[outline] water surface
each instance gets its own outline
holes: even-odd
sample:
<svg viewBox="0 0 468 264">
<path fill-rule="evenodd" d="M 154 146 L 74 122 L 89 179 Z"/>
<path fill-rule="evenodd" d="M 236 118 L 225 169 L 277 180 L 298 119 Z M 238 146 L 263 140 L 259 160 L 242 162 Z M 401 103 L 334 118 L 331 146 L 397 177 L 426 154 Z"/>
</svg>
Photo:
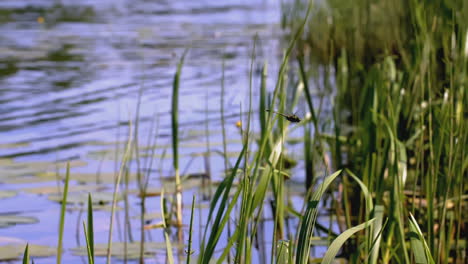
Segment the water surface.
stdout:
<svg viewBox="0 0 468 264">
<path fill-rule="evenodd" d="M 257 61 L 268 61 L 270 75 L 274 77 L 281 54 L 280 10 L 278 1 L 251 0 L 194 1 L 184 0 L 170 1 L 116 0 L 90 1 L 53 1 L 41 0 L 21 1 L 5 0 L 0 3 L 0 191 L 10 190 L 13 197 L 0 200 L 0 216 L 5 215 L 23 217 L 24 224 L 11 225 L 0 229 L 0 245 L 26 242 L 56 247 L 60 204 L 51 200 L 62 184 L 57 177 L 62 177 L 66 161 L 72 161 L 72 176 L 73 198 L 90 190 L 94 193 L 111 193 L 110 183 L 122 154 L 122 149 L 128 133 L 128 120 L 135 122 L 139 96 L 140 98 L 138 139 L 140 147 L 149 146 L 157 133 L 156 156 L 151 172 L 150 188 L 157 188 L 163 185 L 159 177 L 173 176 L 170 143 L 170 102 L 173 77 L 176 66 L 184 50 L 189 48 L 181 79 L 180 106 L 181 167 L 184 173 L 206 172 L 207 167 L 201 154 L 207 150 L 205 139 L 206 121 L 210 132 L 210 150 L 221 150 L 220 105 L 222 62 L 224 57 L 226 92 L 225 98 L 228 148 L 234 155 L 239 149 L 239 131 L 235 124 L 239 119 L 240 105 L 246 106 L 249 85 L 248 76 L 254 35 L 258 34 Z M 66 215 L 66 227 L 64 243 L 66 263 L 81 263 L 82 258 L 74 256 L 70 249 L 83 244 L 81 225 L 84 215 L 79 205 L 70 205 Z M 123 233 L 124 212 L 119 212 L 114 237 L 116 242 L 128 239 L 138 240 L 138 199 L 134 194 L 129 200 L 132 235 Z M 109 215 L 107 211 L 95 211 L 95 229 L 97 242 L 107 242 Z M 222 158 L 212 154 L 209 168 L 218 179 L 222 176 Z M 160 202 L 158 197 L 149 199 L 149 211 L 158 211 Z M 162 231 L 149 232 L 149 240 L 163 242 Z M 40 263 L 54 263 L 55 257 L 41 259 Z M 255 75 L 258 76 L 260 63 L 255 63 Z M 192 196 L 189 191 L 184 199 L 188 204 Z M 162 247 L 156 256 L 165 256 Z M 128 187 L 136 193 L 135 183 Z M 141 151 L 149 155 L 151 151 Z M 133 161 L 131 171 L 136 166 Z"/>
</svg>

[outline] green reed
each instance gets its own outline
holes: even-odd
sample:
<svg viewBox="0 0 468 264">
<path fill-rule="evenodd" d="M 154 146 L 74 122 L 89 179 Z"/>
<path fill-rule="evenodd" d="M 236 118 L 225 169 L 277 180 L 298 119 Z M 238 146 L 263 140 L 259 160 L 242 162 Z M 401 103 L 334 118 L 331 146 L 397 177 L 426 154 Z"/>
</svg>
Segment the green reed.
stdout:
<svg viewBox="0 0 468 264">
<path fill-rule="evenodd" d="M 174 76 L 172 94 L 172 107 L 171 111 L 172 127 L 172 133 L 173 167 L 174 167 L 176 184 L 175 183 L 176 203 L 176 207 L 177 223 L 180 228 L 182 225 L 182 194 L 180 174 L 179 167 L 179 158 L 178 154 L 179 142 L 178 132 L 179 134 L 178 123 L 178 105 L 179 101 L 178 99 L 179 95 L 180 77 L 185 57 L 189 49 L 186 49 L 183 54 L 177 66 L 176 72 Z M 179 232 L 179 240 L 182 240 L 182 234 L 183 233 Z"/>
<path fill-rule="evenodd" d="M 23 260 L 22 263 L 25 264 L 29 264 L 30 262 L 29 248 L 29 244 L 27 244 L 25 248 L 23 256 Z"/>
<path fill-rule="evenodd" d="M 320 136 L 328 132 L 327 151 L 332 157 L 334 169 L 346 168 L 355 173 L 368 189 L 376 206 L 385 206 L 384 215 L 389 220 L 383 232 L 379 258 L 374 252 L 371 259 L 374 264 L 378 259 L 383 262 L 410 263 L 420 253 L 409 250 L 408 232 L 420 226 L 419 241 L 426 241 L 428 250 L 424 252 L 425 262 L 447 263 L 461 261 L 463 248 L 466 243 L 461 231 L 466 224 L 463 212 L 467 200 L 462 197 L 466 191 L 467 168 L 466 163 L 467 128 L 466 109 L 468 98 L 466 92 L 467 61 L 468 5 L 465 1 L 379 1 L 363 0 L 350 2 L 337 0 L 329 0 L 324 2 L 325 7 L 315 9 L 308 23 L 306 32 L 298 42 L 299 65 L 302 74 L 320 69 L 326 72 L 333 72 L 335 98 L 332 107 L 334 128 L 322 132 L 316 129 Z M 363 206 L 362 192 L 352 192 L 357 186 L 353 183 L 345 184 L 343 206 L 348 227 L 367 219 Z M 284 9 L 286 21 L 290 28 L 297 28 L 302 21 L 297 18 L 303 8 L 304 2 L 297 1 L 288 9 Z M 355 251 L 350 248 L 343 253 L 356 261 L 356 252 L 366 255 L 368 250 Z M 414 221 L 409 218 L 411 212 L 414 216 Z"/>
<path fill-rule="evenodd" d="M 87 250 L 88 262 L 90 264 L 94 264 L 95 259 L 94 248 L 94 229 L 93 216 L 93 212 L 92 199 L 91 194 L 88 194 L 88 201 L 87 222 L 87 227 L 84 221 L 83 222 L 83 229 L 85 237 Z"/>
<path fill-rule="evenodd" d="M 186 244 L 187 264 L 198 254 L 197 263 L 225 262 L 252 263 L 257 243 L 263 243 L 271 263 L 333 263 L 339 253 L 351 263 L 461 263 L 466 240 L 463 236 L 466 225 L 466 182 L 468 166 L 466 147 L 468 143 L 466 78 L 468 66 L 467 27 L 468 5 L 460 1 L 436 2 L 359 0 L 351 3 L 343 0 L 328 0 L 328 9 L 312 8 L 311 1 L 295 1 L 291 9 L 284 6 L 284 25 L 290 28 L 291 35 L 272 92 L 267 87 L 267 64 L 263 64 L 260 82 L 258 108 L 252 102 L 255 43 L 251 57 L 248 114 L 245 124 L 241 124 L 242 150 L 231 167 L 227 154 L 224 108 L 224 60 L 221 81 L 221 119 L 225 175 L 212 197 L 202 236 L 198 250 L 193 247 L 193 227 L 194 196 L 190 218 L 189 239 Z M 295 177 L 286 167 L 288 134 L 295 129 L 303 129 L 304 161 L 306 179 L 302 210 L 297 211 L 286 193 L 289 178 Z M 187 52 L 183 53 L 174 76 L 172 102 L 172 135 L 173 165 L 176 177 L 176 229 L 182 230 L 181 180 L 179 173 L 179 154 L 178 99 L 181 69 Z M 163 194 L 160 198 L 167 263 L 174 263 L 173 248 L 170 232 L 174 208 L 167 210 L 166 199 Z M 266 112 L 268 108 L 281 112 L 298 107 L 302 99 L 310 115 L 298 124 L 292 124 L 282 117 Z M 130 136 L 115 187 L 109 237 L 108 264 L 110 260 L 112 224 L 118 186 L 132 152 L 132 140 L 130 124 Z M 91 197 L 89 198 L 87 226 L 84 230 L 88 249 L 88 263 L 94 263 Z M 329 227 L 317 223 L 323 198 L 338 196 L 326 210 L 331 223 Z M 324 256 L 313 256 L 314 240 L 324 233 L 329 247 Z M 260 231 L 267 209 L 272 214 L 271 229 L 266 231 L 268 244 Z M 334 96 L 327 106 L 326 95 L 319 95 L 320 105 L 314 104 L 313 86 L 322 93 L 331 92 Z M 252 126 L 253 114 L 258 114 L 260 134 L 256 135 Z M 148 184 L 148 176 L 138 181 L 143 197 Z M 335 220 L 340 229 L 338 235 L 331 227 Z M 144 205 L 140 222 L 143 229 Z M 140 254 L 143 263 L 143 245 Z M 270 208 L 265 203 L 271 199 Z M 207 154 L 211 146 L 207 142 Z"/>
<path fill-rule="evenodd" d="M 63 246 L 63 239 L 65 220 L 65 216 L 67 200 L 69 183 L 70 173 L 70 165 L 71 164 L 67 163 L 66 174 L 65 179 L 65 183 L 63 191 L 63 197 L 61 202 L 60 219 L 58 238 L 57 253 L 56 263 L 59 264 L 61 263 L 62 254 Z"/>
<path fill-rule="evenodd" d="M 132 133 L 132 123 L 129 117 L 129 126 L 128 124 L 129 134 L 128 139 L 126 145 L 124 154 L 120 165 L 120 169 L 118 170 L 116 179 L 114 185 L 112 204 L 109 224 L 108 245 L 107 251 L 106 262 L 108 264 L 111 262 L 112 244 L 114 218 L 117 204 L 117 196 L 119 192 L 119 188 L 122 178 L 128 171 L 127 169 L 128 163 L 131 158 L 133 140 Z"/>
</svg>

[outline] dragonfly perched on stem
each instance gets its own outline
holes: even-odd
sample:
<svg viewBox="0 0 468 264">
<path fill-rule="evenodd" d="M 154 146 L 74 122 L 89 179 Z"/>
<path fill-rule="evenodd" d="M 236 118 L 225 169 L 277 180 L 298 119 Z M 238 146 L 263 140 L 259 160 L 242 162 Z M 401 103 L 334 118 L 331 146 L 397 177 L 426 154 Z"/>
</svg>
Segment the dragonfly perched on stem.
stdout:
<svg viewBox="0 0 468 264">
<path fill-rule="evenodd" d="M 288 115 L 274 111 L 268 109 L 265 111 L 270 112 L 280 115 L 284 117 L 289 121 L 293 123 L 297 123 L 301 122 L 301 119 L 297 116 L 293 114 L 292 115 Z"/>
</svg>

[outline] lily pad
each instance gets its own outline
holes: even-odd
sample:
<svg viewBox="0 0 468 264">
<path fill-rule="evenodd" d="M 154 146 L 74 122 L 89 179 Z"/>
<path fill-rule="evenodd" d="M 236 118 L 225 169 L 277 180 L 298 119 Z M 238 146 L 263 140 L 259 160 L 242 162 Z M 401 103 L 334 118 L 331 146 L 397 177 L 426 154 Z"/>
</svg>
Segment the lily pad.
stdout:
<svg viewBox="0 0 468 264">
<path fill-rule="evenodd" d="M 113 199 L 113 193 L 107 192 L 97 192 L 99 193 L 94 193 L 90 194 L 92 195 L 93 204 L 100 205 L 104 205 L 110 203 L 112 203 Z M 88 194 L 86 193 L 69 193 L 67 199 L 67 204 L 83 204 L 87 203 L 88 199 Z M 63 198 L 62 194 L 50 194 L 47 199 L 58 202 L 62 202 L 62 198 Z M 118 194 L 117 199 L 117 201 L 122 200 L 122 196 Z"/>
<path fill-rule="evenodd" d="M 40 195 L 49 194 L 61 194 L 61 188 L 59 189 L 56 185 L 54 186 L 46 186 L 27 188 L 23 188 L 22 190 L 29 193 L 36 194 L 42 194 Z M 107 188 L 103 186 L 93 185 L 70 185 L 68 191 L 69 189 L 69 193 L 76 192 L 87 192 L 85 193 L 92 192 L 101 191 L 106 189 Z M 1 197 L 1 191 L 0 193 L 0 199 Z"/>
<path fill-rule="evenodd" d="M 93 205 L 93 211 L 100 211 L 111 212 L 112 208 L 112 204 L 95 204 L 97 205 Z M 85 210 L 87 209 L 87 204 L 75 204 L 71 207 L 67 207 L 68 210 L 76 211 Z M 124 210 L 123 209 L 123 207 L 119 206 L 116 206 L 115 210 L 118 211 Z"/>
<path fill-rule="evenodd" d="M 0 261 L 4 261 L 15 260 L 20 259 L 23 255 L 24 250 L 27 244 L 9 244 L 4 246 L 0 246 Z M 32 244 L 29 244 L 28 250 L 31 257 L 48 257 L 56 255 L 56 249 L 48 246 Z"/>
<path fill-rule="evenodd" d="M 112 172 L 95 174 L 97 173 L 92 173 L 70 172 L 70 180 L 74 180 L 81 183 L 94 183 L 99 182 L 97 183 L 114 184 L 117 174 Z M 46 179 L 49 181 L 56 180 L 56 172 L 43 172 L 41 173 L 37 173 L 36 176 L 41 179 Z M 130 181 L 136 180 L 136 174 L 130 173 L 129 175 Z M 64 179 L 66 174 L 60 174 L 60 179 Z"/>
<path fill-rule="evenodd" d="M 42 179 L 31 177 L 32 176 L 38 174 L 45 171 L 52 170 L 63 169 L 67 167 L 67 162 L 42 162 L 44 161 L 36 162 L 19 162 L 13 161 L 0 166 L 0 181 L 4 182 L 13 183 L 27 183 L 41 181 Z M 70 161 L 70 167 L 79 167 L 87 165 L 87 163 L 83 161 L 78 160 L 74 161 Z M 52 177 L 46 180 L 50 181 L 56 179 L 56 173 L 53 173 Z M 23 179 L 23 177 L 27 177 L 27 179 Z"/>
<path fill-rule="evenodd" d="M 56 179 L 48 178 L 40 178 L 30 175 L 25 176 L 23 175 L 18 175 L 6 178 L 7 179 L 3 180 L 4 183 L 13 184 L 23 184 L 38 183 L 47 182 L 56 181 Z"/>
<path fill-rule="evenodd" d="M 37 218 L 31 217 L 22 216 L 16 215 L 7 214 L 5 215 L 0 215 L 0 228 L 2 227 L 6 227 L 18 224 L 33 224 L 39 222 Z"/>
<path fill-rule="evenodd" d="M 24 147 L 28 146 L 30 144 L 27 142 L 21 142 L 17 143 L 12 143 L 0 144 L 0 149 L 11 149 L 15 148 Z"/>
<path fill-rule="evenodd" d="M 143 192 L 138 191 L 140 190 L 130 190 L 131 195 L 132 194 L 136 194 L 138 197 L 142 198 L 143 197 L 157 197 L 162 195 L 162 189 L 160 188 L 151 188 L 151 187 L 147 189 Z"/>
<path fill-rule="evenodd" d="M 136 194 L 139 198 L 144 196 L 149 197 L 156 197 L 161 195 L 164 190 L 164 194 L 170 194 L 174 193 L 176 188 L 175 183 L 175 177 L 171 176 L 166 177 L 161 178 L 162 187 L 150 187 L 143 193 L 137 189 L 133 189 L 128 192 L 131 194 Z M 202 187 L 202 180 L 198 178 L 183 178 L 182 176 L 182 181 L 181 186 L 182 190 L 187 190 Z M 213 180 L 211 185 L 217 185 Z"/>
<path fill-rule="evenodd" d="M 0 199 L 3 199 L 12 197 L 16 196 L 17 192 L 12 190 L 0 190 Z"/>
<path fill-rule="evenodd" d="M 3 166 L 10 165 L 14 162 L 10 159 L 1 158 L 0 161 L 0 166 Z"/>
<path fill-rule="evenodd" d="M 116 258 L 123 259 L 126 254 L 127 259 L 138 259 L 140 254 L 140 242 L 128 242 L 126 246 L 126 253 L 125 250 L 125 246 L 123 242 L 114 242 L 112 246 L 111 256 Z M 162 251 L 166 250 L 166 246 L 165 242 L 146 242 L 145 247 L 144 256 L 151 257 L 155 255 L 158 251 Z M 95 244 L 94 250 L 95 256 L 107 256 L 107 243 L 103 243 L 101 244 Z M 87 256 L 87 248 L 85 246 L 71 249 L 73 255 L 80 256 Z M 184 247 L 183 244 L 176 245 L 178 244 L 173 243 L 173 247 Z"/>
<path fill-rule="evenodd" d="M 27 168 L 32 170 L 41 171 L 47 169 L 62 169 L 66 168 L 68 163 L 70 163 L 70 167 L 79 167 L 86 166 L 87 162 L 79 160 L 74 160 L 67 162 L 63 161 L 59 162 L 37 161 L 23 162 L 14 162 L 8 166 L 11 169 Z"/>
</svg>

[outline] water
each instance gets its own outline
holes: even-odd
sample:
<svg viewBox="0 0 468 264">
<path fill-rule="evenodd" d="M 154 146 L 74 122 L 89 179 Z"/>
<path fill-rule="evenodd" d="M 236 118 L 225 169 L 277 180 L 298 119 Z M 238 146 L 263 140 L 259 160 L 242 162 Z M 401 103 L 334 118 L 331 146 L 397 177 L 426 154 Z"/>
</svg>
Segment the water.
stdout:
<svg viewBox="0 0 468 264">
<path fill-rule="evenodd" d="M 188 0 L 167 1 L 121 0 L 79 1 L 58 1 L 36 0 L 24 1 L 2 0 L 0 7 L 0 191 L 13 190 L 16 196 L 0 200 L 0 215 L 13 215 L 36 218 L 38 222 L 34 224 L 14 225 L 0 229 L 0 245 L 19 241 L 56 247 L 60 204 L 47 199 L 50 193 L 58 190 L 60 184 L 56 180 L 56 172 L 63 176 L 65 161 L 72 160 L 72 186 L 78 189 L 82 181 L 88 182 L 84 191 L 74 190 L 77 194 L 96 187 L 96 173 L 112 175 L 123 153 L 114 151 L 117 144 L 122 148 L 127 136 L 128 120 L 135 121 L 138 98 L 141 90 L 141 103 L 138 135 L 141 146 L 148 146 L 147 140 L 158 123 L 156 157 L 167 157 L 154 163 L 150 183 L 151 188 L 162 186 L 159 177 L 172 175 L 170 139 L 171 132 L 170 113 L 173 75 L 181 55 L 186 48 L 190 49 L 182 71 L 179 107 L 180 111 L 181 167 L 187 173 L 206 171 L 203 158 L 195 155 L 205 152 L 205 121 L 209 122 L 211 150 L 221 150 L 221 132 L 219 116 L 222 58 L 225 57 L 226 107 L 227 136 L 230 142 L 228 150 L 235 153 L 240 150 L 238 129 L 234 124 L 239 120 L 240 104 L 246 110 L 249 83 L 248 76 L 254 34 L 258 34 L 257 62 L 269 61 L 269 85 L 271 90 L 282 53 L 279 1 L 251 0 L 194 1 Z M 66 215 L 64 263 L 81 263 L 82 259 L 73 255 L 69 249 L 84 244 L 82 230 L 77 229 L 86 215 L 78 210 L 69 210 Z M 96 242 L 106 242 L 109 224 L 108 211 L 96 211 L 95 216 Z M 133 194 L 130 198 L 133 238 L 138 241 L 138 221 L 132 218 L 139 215 L 138 199 Z M 210 162 L 213 175 L 219 179 L 223 166 L 220 156 L 212 155 Z M 120 210 L 114 237 L 116 241 L 123 240 L 122 224 L 124 213 Z M 149 211 L 159 211 L 159 197 L 149 199 Z M 152 231 L 151 239 L 158 242 L 163 241 L 161 229 Z M 259 63 L 255 63 L 255 84 L 258 88 Z M 41 259 L 40 263 L 55 263 L 55 257 Z M 189 205 L 191 198 L 190 191 L 183 199 Z M 163 247 L 157 256 L 164 257 Z"/>
</svg>

